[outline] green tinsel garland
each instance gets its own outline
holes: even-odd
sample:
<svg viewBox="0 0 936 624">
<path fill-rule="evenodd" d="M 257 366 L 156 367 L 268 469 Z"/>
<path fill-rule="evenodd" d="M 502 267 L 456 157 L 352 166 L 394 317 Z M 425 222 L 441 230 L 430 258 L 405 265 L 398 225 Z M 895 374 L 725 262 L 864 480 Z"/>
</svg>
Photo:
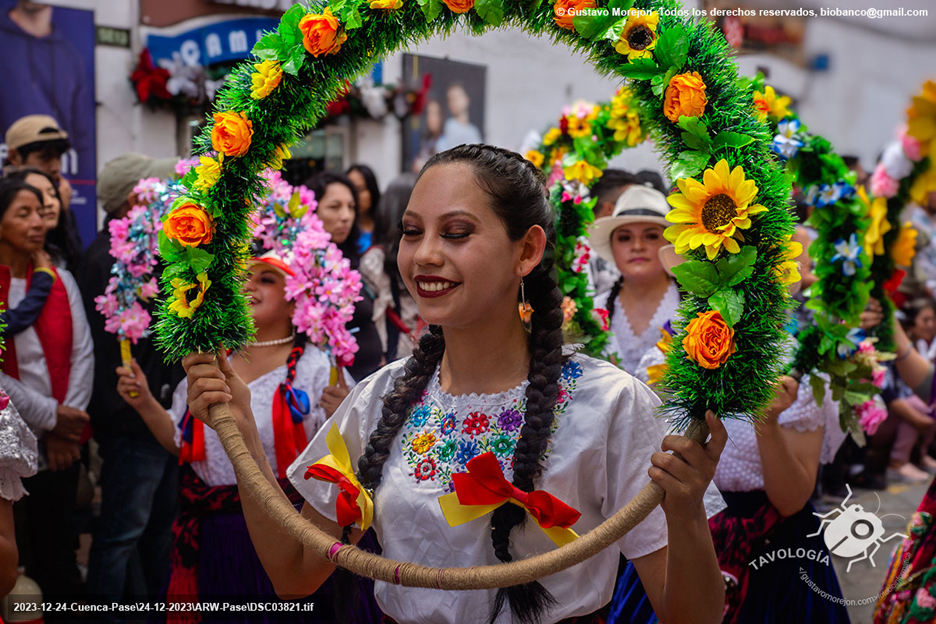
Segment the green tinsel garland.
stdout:
<svg viewBox="0 0 936 624">
<path fill-rule="evenodd" d="M 637 102 L 628 88 L 622 86 L 611 101 L 582 105 L 591 112 L 583 118 L 576 109 L 561 118 L 559 124 L 546 130 L 537 148 L 526 153 L 526 157 L 543 170 L 554 184 L 549 198 L 557 213 L 556 265 L 560 290 L 575 306 L 575 313 L 563 328 L 568 341 L 583 345 L 584 353 L 601 358 L 609 338 L 606 321 L 596 315 L 586 273 L 577 263 L 582 249 L 580 238 L 587 235 L 587 228 L 594 220 L 595 196 L 585 200 L 580 192 L 582 186 L 591 188 L 598 182 L 610 159 L 643 141 Z M 583 170 L 576 170 L 579 163 L 588 164 Z"/>
<path fill-rule="evenodd" d="M 773 396 L 773 383 L 781 371 L 780 345 L 788 302 L 784 287 L 776 282 L 776 269 L 785 261 L 786 237 L 793 232 L 793 219 L 788 210 L 789 182 L 769 152 L 770 138 L 766 126 L 755 118 L 749 94 L 739 82 L 730 47 L 708 22 L 688 19 L 676 0 L 601 3 L 619 14 L 575 17 L 575 30 L 557 28 L 553 6 L 540 1 L 476 0 L 469 12 L 456 14 L 439 0 L 404 1 L 399 9 L 371 9 L 368 2 L 333 0 L 329 6 L 346 41 L 333 39 L 322 16 L 309 18 L 325 25 L 323 42 L 330 53 L 314 57 L 305 51 L 299 23 L 308 13 L 320 16 L 325 5 L 293 6 L 283 17 L 277 32 L 266 36 L 254 48 L 255 56 L 278 63 L 285 72 L 280 83 L 262 99 L 251 98 L 252 64 L 238 65 L 215 102 L 216 111 L 242 114 L 254 125 L 249 147 L 244 154 L 224 157 L 218 179 L 209 185 L 204 171 L 187 200 L 212 216 L 212 238 L 188 247 L 170 239 L 160 248 L 170 265 L 163 277 L 164 294 L 156 328 L 160 344 L 171 360 L 193 351 L 214 351 L 220 343 L 235 348 L 245 343 L 253 329 L 241 288 L 250 205 L 260 193 L 259 171 L 276 161 L 279 149 L 294 142 L 325 113 L 325 106 L 347 82 L 369 70 L 373 62 L 395 51 L 462 27 L 478 35 L 496 26 L 516 26 L 532 34 L 544 34 L 585 54 L 601 74 L 630 77 L 645 112 L 641 114 L 675 179 L 698 174 L 723 158 L 731 167 L 740 166 L 758 188 L 756 201 L 769 211 L 754 216 L 752 227 L 744 229 L 742 254 L 721 253 L 718 264 L 708 261 L 702 250 L 689 251 L 690 266 L 719 277 L 706 295 L 686 298 L 680 312 L 685 323 L 711 308 L 722 310 L 733 327 L 736 352 L 717 368 L 708 370 L 687 358 L 681 342 L 685 329 L 676 338 L 663 384 L 673 392 L 667 408 L 687 418 L 702 418 L 707 408 L 725 417 L 753 417 Z M 675 75 L 697 71 L 706 85 L 707 106 L 702 117 L 685 117 L 675 124 L 664 115 L 662 98 Z M 616 50 L 626 38 L 628 16 L 619 12 L 633 7 L 660 12 L 655 47 L 649 57 L 631 59 Z M 215 125 L 212 121 L 196 141 L 196 153 L 209 154 Z M 192 315 L 185 319 L 172 310 L 182 308 Z"/>
<path fill-rule="evenodd" d="M 862 433 L 853 408 L 871 399 L 879 390 L 871 383 L 872 371 L 870 365 L 858 363 L 853 356 L 863 335 L 857 328 L 871 289 L 871 265 L 865 237 L 869 226 L 869 206 L 855 190 L 856 174 L 850 171 L 827 139 L 810 133 L 794 112 L 782 116 L 768 115 L 774 134 L 774 150 L 783 159 L 795 185 L 801 188 L 814 209 L 807 223 L 816 230 L 817 236 L 808 249 L 818 281 L 809 288 L 806 307 L 815 311 L 815 324 L 802 329 L 797 336 L 799 344 L 791 368 L 809 376 L 816 402 L 822 405 L 827 384 L 814 371 L 828 374 L 833 400 L 839 401 L 839 418 L 842 428 L 863 441 Z M 750 82 L 757 93 L 765 89 L 759 75 Z M 850 261 L 840 253 L 844 246 L 856 255 Z"/>
</svg>

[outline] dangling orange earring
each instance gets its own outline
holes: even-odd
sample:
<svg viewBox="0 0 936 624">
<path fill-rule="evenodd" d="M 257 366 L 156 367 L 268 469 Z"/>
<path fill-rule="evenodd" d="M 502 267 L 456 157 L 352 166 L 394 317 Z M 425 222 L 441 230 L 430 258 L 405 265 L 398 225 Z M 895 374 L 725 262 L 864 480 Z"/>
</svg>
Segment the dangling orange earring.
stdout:
<svg viewBox="0 0 936 624">
<path fill-rule="evenodd" d="M 529 326 L 531 323 L 533 308 L 527 301 L 525 295 L 525 287 L 522 277 L 520 286 L 521 290 L 521 298 L 522 302 L 518 304 L 519 306 L 519 313 L 524 324 Z"/>
</svg>

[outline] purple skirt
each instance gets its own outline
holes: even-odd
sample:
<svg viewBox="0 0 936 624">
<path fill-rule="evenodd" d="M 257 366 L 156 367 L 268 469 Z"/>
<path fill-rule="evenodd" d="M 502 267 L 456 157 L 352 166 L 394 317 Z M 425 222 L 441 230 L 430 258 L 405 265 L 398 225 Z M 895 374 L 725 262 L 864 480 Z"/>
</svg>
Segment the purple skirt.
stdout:
<svg viewBox="0 0 936 624">
<path fill-rule="evenodd" d="M 208 514 L 203 520 L 201 544 L 199 552 L 199 594 L 202 602 L 217 601 L 246 604 L 269 603 L 299 604 L 298 611 L 222 613 L 216 614 L 202 612 L 203 622 L 286 623 L 341 622 L 345 624 L 369 624 L 381 621 L 382 615 L 374 597 L 373 581 L 345 573 L 334 573 L 319 590 L 305 599 L 294 601 L 283 601 L 278 598 L 252 544 L 242 512 Z M 370 531 L 358 545 L 364 549 L 375 550 L 376 541 Z"/>
</svg>

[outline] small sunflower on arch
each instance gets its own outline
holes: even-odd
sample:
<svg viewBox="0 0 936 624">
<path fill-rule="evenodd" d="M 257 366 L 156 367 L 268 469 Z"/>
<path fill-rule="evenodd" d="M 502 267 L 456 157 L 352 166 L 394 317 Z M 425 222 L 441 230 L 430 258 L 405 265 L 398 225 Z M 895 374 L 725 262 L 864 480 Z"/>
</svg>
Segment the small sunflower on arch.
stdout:
<svg viewBox="0 0 936 624">
<path fill-rule="evenodd" d="M 731 170 L 726 160 L 722 159 L 714 167 L 705 170 L 702 183 L 690 177 L 677 180 L 679 192 L 669 196 L 667 200 L 673 208 L 666 217 L 673 225 L 665 229 L 665 238 L 676 245 L 676 254 L 683 254 L 704 245 L 708 260 L 714 260 L 723 248 L 730 253 L 740 253 L 739 241 L 745 241 L 741 230 L 750 228 L 752 224 L 750 217 L 767 211 L 765 206 L 753 203 L 759 191 L 753 180 L 746 179 L 744 171 L 740 165 Z"/>
<path fill-rule="evenodd" d="M 651 57 L 658 40 L 657 29 L 659 21 L 659 14 L 655 11 L 648 14 L 641 12 L 629 16 L 624 25 L 622 33 L 615 45 L 615 50 L 619 53 L 627 56 L 629 60 Z"/>
</svg>

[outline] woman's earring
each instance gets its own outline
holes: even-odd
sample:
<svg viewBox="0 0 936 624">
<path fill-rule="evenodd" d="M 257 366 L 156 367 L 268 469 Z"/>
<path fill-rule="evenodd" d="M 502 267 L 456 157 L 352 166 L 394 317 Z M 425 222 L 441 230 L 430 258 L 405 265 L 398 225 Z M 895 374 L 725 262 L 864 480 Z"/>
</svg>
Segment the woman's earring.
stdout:
<svg viewBox="0 0 936 624">
<path fill-rule="evenodd" d="M 529 327 L 531 324 L 533 309 L 526 299 L 525 294 L 525 286 L 522 276 L 521 278 L 520 290 L 521 292 L 521 302 L 519 305 L 519 313 L 525 326 Z"/>
</svg>

